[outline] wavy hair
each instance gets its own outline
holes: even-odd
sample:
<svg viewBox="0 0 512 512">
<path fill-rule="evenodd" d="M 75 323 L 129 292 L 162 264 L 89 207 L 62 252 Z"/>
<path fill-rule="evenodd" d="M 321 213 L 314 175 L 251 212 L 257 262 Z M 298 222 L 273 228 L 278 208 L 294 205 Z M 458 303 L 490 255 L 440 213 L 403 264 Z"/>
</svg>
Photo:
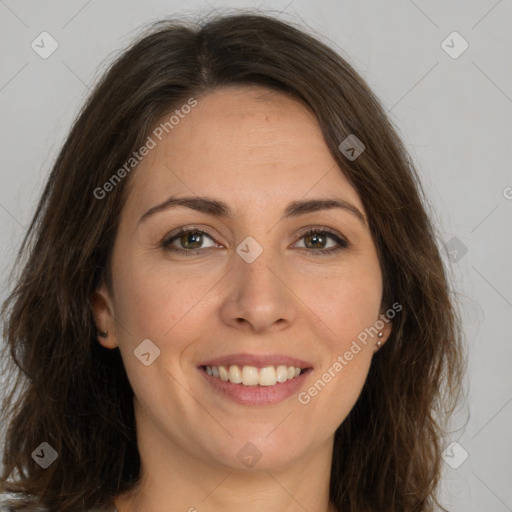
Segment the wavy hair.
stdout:
<svg viewBox="0 0 512 512">
<path fill-rule="evenodd" d="M 115 496 L 136 486 L 141 464 L 136 441 L 132 391 L 118 350 L 107 350 L 98 343 L 90 299 L 102 280 L 112 287 L 110 264 L 120 213 L 129 190 L 130 176 L 125 177 L 100 199 L 96 191 L 112 177 L 144 142 L 157 121 L 184 103 L 220 86 L 255 85 L 290 94 L 304 102 L 317 118 L 330 152 L 362 199 L 383 272 L 383 308 L 397 302 L 404 307 L 394 319 L 392 333 L 385 346 L 374 355 L 366 383 L 353 409 L 336 431 L 330 483 L 330 501 L 343 512 L 420 512 L 433 510 L 438 503 L 436 491 L 440 479 L 442 443 L 448 417 L 458 402 L 464 365 L 458 315 L 451 298 L 447 276 L 422 188 L 410 157 L 380 103 L 353 67 L 327 44 L 290 22 L 283 22 L 265 13 L 220 14 L 201 21 L 164 20 L 152 25 L 112 62 L 83 106 L 53 166 L 32 221 L 19 251 L 19 269 L 2 309 L 4 321 L 4 360 L 9 390 L 2 404 L 6 427 L 0 489 L 24 496 L 18 507 L 38 502 L 55 512 L 76 511 L 110 504 Z M 45 440 L 58 452 L 59 463 L 43 469 L 32 460 L 32 452 Z M 365 151 L 353 162 L 341 154 L 339 144 L 352 133 L 365 144 Z"/>
</svg>

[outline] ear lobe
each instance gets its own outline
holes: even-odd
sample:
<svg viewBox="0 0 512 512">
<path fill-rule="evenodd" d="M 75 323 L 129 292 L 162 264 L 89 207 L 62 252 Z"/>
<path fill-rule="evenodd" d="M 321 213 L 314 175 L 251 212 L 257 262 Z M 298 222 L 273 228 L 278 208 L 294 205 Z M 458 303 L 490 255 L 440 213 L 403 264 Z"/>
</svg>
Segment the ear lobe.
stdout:
<svg viewBox="0 0 512 512">
<path fill-rule="evenodd" d="M 382 328 L 379 328 L 379 333 L 376 350 L 379 350 L 387 341 L 392 331 L 393 323 L 391 319 L 384 313 L 379 314 L 379 320 L 381 324 L 383 324 Z"/>
<path fill-rule="evenodd" d="M 114 349 L 118 346 L 116 335 L 113 304 L 109 293 L 104 283 L 102 283 L 92 295 L 90 301 L 94 319 L 97 330 L 97 339 L 100 344 L 106 348 Z"/>
<path fill-rule="evenodd" d="M 385 343 L 389 337 L 392 331 L 393 324 L 392 320 L 388 319 L 388 320 L 384 322 L 385 324 L 383 328 L 381 330 L 383 334 L 382 341 L 382 343 Z"/>
</svg>

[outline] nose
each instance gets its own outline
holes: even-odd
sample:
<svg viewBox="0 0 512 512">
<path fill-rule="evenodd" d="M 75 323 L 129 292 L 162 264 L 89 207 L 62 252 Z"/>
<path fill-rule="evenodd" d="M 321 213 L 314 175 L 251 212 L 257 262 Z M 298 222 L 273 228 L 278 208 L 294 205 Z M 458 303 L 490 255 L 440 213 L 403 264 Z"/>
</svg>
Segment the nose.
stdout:
<svg viewBox="0 0 512 512">
<path fill-rule="evenodd" d="M 222 304 L 220 313 L 223 321 L 231 327 L 257 333 L 261 333 L 285 329 L 294 323 L 298 313 L 298 301 L 293 292 L 293 287 L 291 280 L 275 261 L 266 256 L 266 250 L 254 261 L 250 264 L 237 256 L 233 269 L 229 274 L 227 286 L 228 291 Z"/>
</svg>

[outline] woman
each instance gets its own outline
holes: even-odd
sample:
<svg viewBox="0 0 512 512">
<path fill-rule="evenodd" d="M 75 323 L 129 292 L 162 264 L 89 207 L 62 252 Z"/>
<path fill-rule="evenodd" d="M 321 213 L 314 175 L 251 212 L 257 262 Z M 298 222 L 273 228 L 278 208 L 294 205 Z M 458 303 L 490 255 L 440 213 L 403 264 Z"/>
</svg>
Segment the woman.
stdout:
<svg viewBox="0 0 512 512">
<path fill-rule="evenodd" d="M 462 366 L 458 325 L 434 233 L 423 203 L 420 184 L 408 156 L 378 101 L 352 67 L 324 44 L 289 24 L 261 15 L 219 16 L 195 28 L 173 21 L 161 22 L 118 58 L 95 89 L 73 127 L 54 166 L 20 253 L 25 259 L 15 287 L 4 305 L 6 357 L 14 385 L 3 406 L 7 427 L 2 488 L 19 496 L 7 505 L 14 510 L 115 510 L 119 512 L 185 510 L 431 511 L 436 505 L 445 419 L 456 402 Z"/>
</svg>

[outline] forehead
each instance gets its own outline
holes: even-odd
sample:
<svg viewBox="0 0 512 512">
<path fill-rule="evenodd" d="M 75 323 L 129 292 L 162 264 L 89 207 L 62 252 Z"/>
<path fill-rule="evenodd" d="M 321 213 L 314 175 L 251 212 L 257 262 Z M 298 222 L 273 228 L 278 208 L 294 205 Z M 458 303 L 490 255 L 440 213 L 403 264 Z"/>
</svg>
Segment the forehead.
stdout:
<svg viewBox="0 0 512 512">
<path fill-rule="evenodd" d="M 257 87 L 224 87 L 197 98 L 197 105 L 179 116 L 179 121 L 164 133 L 161 141 L 153 136 L 156 144 L 134 172 L 129 201 L 140 209 L 148 208 L 170 195 L 208 195 L 222 198 L 236 210 L 243 211 L 244 204 L 253 208 L 271 209 L 302 197 L 340 197 L 363 209 L 357 193 L 349 183 L 329 151 L 315 116 L 301 101 L 284 94 Z M 172 113 L 162 118 L 161 123 L 168 121 Z"/>
</svg>

